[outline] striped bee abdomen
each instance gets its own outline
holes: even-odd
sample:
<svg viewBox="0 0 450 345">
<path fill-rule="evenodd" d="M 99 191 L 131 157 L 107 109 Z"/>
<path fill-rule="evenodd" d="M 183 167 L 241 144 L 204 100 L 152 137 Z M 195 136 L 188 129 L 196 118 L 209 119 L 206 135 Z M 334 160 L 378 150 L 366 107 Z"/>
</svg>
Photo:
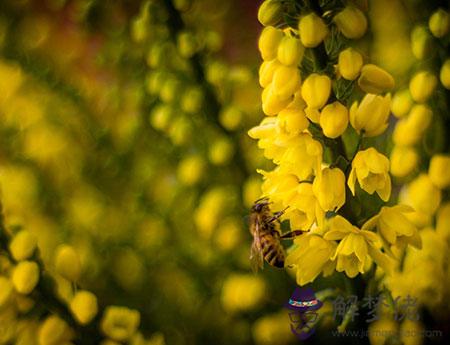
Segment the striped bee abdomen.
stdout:
<svg viewBox="0 0 450 345">
<path fill-rule="evenodd" d="M 279 241 L 278 237 L 273 235 L 272 233 L 266 233 L 261 236 L 261 245 L 262 253 L 266 262 L 272 266 L 280 268 L 284 268 L 285 255 L 284 250 L 282 246 Z"/>
</svg>

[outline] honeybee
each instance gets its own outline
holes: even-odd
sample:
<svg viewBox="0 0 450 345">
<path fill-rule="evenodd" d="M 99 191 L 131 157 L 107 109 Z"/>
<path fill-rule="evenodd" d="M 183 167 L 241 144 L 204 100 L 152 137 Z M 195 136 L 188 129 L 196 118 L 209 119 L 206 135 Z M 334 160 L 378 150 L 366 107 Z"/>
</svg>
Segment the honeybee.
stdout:
<svg viewBox="0 0 450 345">
<path fill-rule="evenodd" d="M 283 268 L 285 260 L 285 251 L 279 240 L 286 239 L 291 239 L 303 233 L 301 230 L 295 230 L 281 235 L 279 228 L 279 219 L 285 210 L 274 213 L 272 213 L 269 207 L 270 202 L 267 198 L 257 199 L 251 209 L 250 218 L 250 226 L 249 230 L 253 237 L 253 241 L 250 253 L 250 260 L 252 268 L 254 272 L 263 268 L 264 260 L 273 267 Z"/>
</svg>

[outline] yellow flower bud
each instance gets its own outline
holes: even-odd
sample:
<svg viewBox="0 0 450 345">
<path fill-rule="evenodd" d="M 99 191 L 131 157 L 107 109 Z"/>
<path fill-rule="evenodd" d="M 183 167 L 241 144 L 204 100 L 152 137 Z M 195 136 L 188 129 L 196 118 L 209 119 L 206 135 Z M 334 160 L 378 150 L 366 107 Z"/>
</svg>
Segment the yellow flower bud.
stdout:
<svg viewBox="0 0 450 345">
<path fill-rule="evenodd" d="M 356 79 L 360 72 L 363 64 L 363 57 L 359 52 L 352 48 L 348 48 L 340 52 L 338 59 L 338 66 L 339 72 L 343 78 L 348 80 L 352 80 Z"/>
<path fill-rule="evenodd" d="M 1 276 L 0 277 L 0 308 L 1 308 L 8 303 L 11 299 L 13 291 L 13 285 L 9 279 L 5 277 Z"/>
<path fill-rule="evenodd" d="M 289 98 L 300 88 L 301 84 L 300 74 L 298 68 L 294 66 L 290 67 L 286 66 L 279 66 L 274 73 L 272 85 L 272 89 L 275 95 L 283 99 Z"/>
<path fill-rule="evenodd" d="M 101 321 L 101 329 L 104 334 L 114 340 L 119 341 L 124 341 L 130 339 L 136 332 L 139 326 L 140 322 L 140 315 L 138 311 L 130 309 L 125 307 L 113 306 L 108 306 L 105 310 L 103 317 Z"/>
<path fill-rule="evenodd" d="M 274 116 L 286 107 L 291 101 L 291 97 L 289 97 L 284 99 L 274 93 L 273 88 L 273 84 L 269 84 L 263 91 L 261 98 L 262 98 L 262 108 L 264 113 L 269 116 Z"/>
<path fill-rule="evenodd" d="M 192 129 L 190 121 L 186 117 L 178 116 L 171 124 L 168 133 L 170 140 L 176 145 L 184 145 L 191 139 Z"/>
<path fill-rule="evenodd" d="M 81 325 L 85 325 L 91 322 L 93 318 L 97 315 L 98 309 L 97 297 L 93 293 L 86 291 L 78 291 L 70 303 L 70 309 L 72 313 L 76 319 Z"/>
<path fill-rule="evenodd" d="M 274 26 L 282 19 L 283 11 L 282 3 L 280 1 L 272 0 L 265 0 L 260 6 L 258 12 L 258 19 L 261 24 L 265 26 Z"/>
<path fill-rule="evenodd" d="M 231 131 L 231 130 L 235 130 L 240 126 L 243 119 L 243 114 L 241 110 L 235 106 L 230 106 L 223 108 L 219 115 L 219 120 L 222 126 L 227 129 Z"/>
<path fill-rule="evenodd" d="M 199 47 L 199 43 L 196 37 L 193 33 L 189 32 L 182 32 L 178 34 L 177 39 L 177 47 L 179 52 L 182 57 L 186 58 L 190 58 L 198 51 Z"/>
<path fill-rule="evenodd" d="M 320 75 L 315 73 L 311 73 L 306 79 L 303 84 L 301 89 L 301 93 L 302 97 L 308 106 L 312 108 L 319 109 L 323 107 L 326 103 L 330 95 L 331 89 L 331 82 L 330 78 L 326 75 Z"/>
<path fill-rule="evenodd" d="M 305 47 L 312 48 L 318 46 L 325 38 L 328 34 L 328 30 L 327 26 L 321 18 L 314 13 L 311 13 L 307 15 L 300 18 L 299 25 L 299 33 L 301 42 Z"/>
<path fill-rule="evenodd" d="M 439 209 L 437 213 L 436 220 L 436 232 L 441 236 L 447 240 L 447 241 L 450 240 L 450 202 L 445 202 L 447 203 L 442 204 Z"/>
<path fill-rule="evenodd" d="M 277 54 L 277 59 L 283 64 L 287 66 L 298 65 L 301 61 L 303 57 L 304 52 L 304 48 L 300 41 L 297 38 L 289 36 L 285 36 L 281 41 L 278 47 Z"/>
<path fill-rule="evenodd" d="M 182 97 L 180 106 L 183 111 L 190 114 L 193 114 L 199 111 L 201 108 L 203 100 L 203 93 L 201 89 L 196 87 L 192 87 L 187 89 L 184 93 Z"/>
<path fill-rule="evenodd" d="M 205 169 L 205 165 L 206 165 L 204 160 L 201 156 L 197 155 L 192 155 L 184 158 L 180 163 L 178 167 L 177 174 L 178 178 L 180 182 L 187 186 L 192 186 L 199 182 L 203 175 Z"/>
<path fill-rule="evenodd" d="M 307 118 L 312 122 L 318 124 L 320 123 L 320 113 L 319 109 L 308 107 L 304 110 Z"/>
<path fill-rule="evenodd" d="M 47 318 L 42 324 L 38 332 L 38 345 L 49 345 L 64 344 L 65 341 L 69 341 L 72 337 L 72 332 L 66 322 L 57 316 L 53 315 Z"/>
<path fill-rule="evenodd" d="M 16 291 L 22 294 L 27 294 L 31 293 L 36 286 L 39 280 L 39 274 L 40 276 L 39 268 L 36 262 L 28 261 L 20 261 L 14 269 L 12 276 L 12 280 L 14 287 Z"/>
<path fill-rule="evenodd" d="M 271 26 L 267 26 L 262 32 L 259 39 L 258 44 L 259 49 L 262 57 L 265 61 L 274 59 L 276 57 L 279 43 L 284 36 L 282 30 L 276 28 Z"/>
<path fill-rule="evenodd" d="M 390 95 L 382 96 L 371 94 L 366 94 L 360 104 L 354 102 L 350 109 L 350 123 L 357 132 L 364 131 L 364 136 L 371 137 L 379 135 L 384 132 L 388 125 L 388 119 L 390 111 Z"/>
<path fill-rule="evenodd" d="M 437 79 L 435 75 L 427 71 L 422 71 L 415 74 L 411 80 L 409 86 L 410 92 L 412 97 L 415 102 L 421 103 L 426 102 L 433 92 L 435 88 L 437 83 Z"/>
<path fill-rule="evenodd" d="M 360 76 L 358 80 L 358 84 L 361 89 L 365 92 L 369 93 L 378 94 L 385 92 L 391 89 L 395 86 L 395 82 L 393 77 L 387 72 L 383 69 L 375 65 L 371 64 L 367 64 L 362 67 Z"/>
<path fill-rule="evenodd" d="M 391 319 L 385 318 L 381 318 L 369 324 L 368 329 L 368 336 L 371 345 L 384 345 L 392 334 L 396 334 L 398 330 L 398 326 L 397 322 Z"/>
<path fill-rule="evenodd" d="M 390 168 L 391 174 L 396 177 L 404 177 L 410 174 L 417 166 L 419 160 L 419 156 L 415 149 L 411 147 L 407 146 L 400 146 L 396 145 L 393 149 L 390 156 L 391 167 Z"/>
<path fill-rule="evenodd" d="M 172 78 L 169 77 L 163 84 L 161 89 L 160 92 L 160 97 L 162 101 L 166 103 L 170 103 L 174 102 L 177 98 L 179 94 L 181 94 L 183 87 L 182 82 L 176 78 L 172 77 Z"/>
<path fill-rule="evenodd" d="M 264 61 L 261 65 L 259 71 L 259 82 L 262 87 L 265 88 L 272 82 L 273 78 L 273 76 L 278 67 L 281 66 L 280 62 L 276 59 L 275 59 L 268 61 Z"/>
<path fill-rule="evenodd" d="M 56 249 L 55 262 L 55 266 L 56 272 L 65 278 L 71 281 L 75 282 L 79 280 L 81 273 L 81 265 L 79 257 L 75 250 L 72 246 L 66 245 L 61 245 Z"/>
<path fill-rule="evenodd" d="M 429 176 L 425 174 L 420 174 L 417 178 L 410 183 L 408 190 L 408 195 L 410 199 L 411 205 L 416 211 L 422 212 L 428 215 L 433 215 L 436 211 L 439 206 L 441 199 L 441 192 L 432 182 Z"/>
<path fill-rule="evenodd" d="M 429 57 L 433 52 L 433 41 L 432 37 L 429 32 L 425 26 L 420 25 L 415 27 L 412 31 L 411 36 L 411 47 L 413 54 L 417 59 L 421 60 Z"/>
<path fill-rule="evenodd" d="M 193 0 L 174 0 L 173 3 L 174 6 L 178 11 L 185 12 L 189 10 L 191 8 Z"/>
<path fill-rule="evenodd" d="M 394 116 L 398 118 L 400 118 L 406 115 L 410 110 L 412 106 L 413 102 L 412 98 L 408 89 L 404 89 L 404 90 L 396 92 L 393 97 L 392 99 L 391 106 L 391 110 Z"/>
<path fill-rule="evenodd" d="M 432 14 L 429 20 L 429 26 L 430 30 L 435 37 L 440 38 L 444 37 L 449 31 L 450 29 L 450 16 L 448 12 L 441 8 L 440 8 Z"/>
<path fill-rule="evenodd" d="M 172 106 L 164 104 L 159 104 L 161 105 L 156 106 L 152 111 L 149 118 L 149 121 L 154 128 L 160 130 L 165 130 L 169 127 L 170 123 L 170 122 L 175 115 Z"/>
<path fill-rule="evenodd" d="M 424 326 L 421 321 L 417 321 L 409 319 L 410 318 L 405 318 L 400 327 L 400 342 L 404 345 L 420 345 L 424 344 L 424 335 L 426 334 Z"/>
<path fill-rule="evenodd" d="M 326 106 L 325 106 L 321 112 L 320 117 L 320 125 L 322 129 L 325 136 L 331 138 L 336 138 L 344 133 L 348 125 L 349 117 L 347 108 L 339 102 L 335 102 Z"/>
<path fill-rule="evenodd" d="M 322 174 L 315 177 L 313 184 L 313 191 L 319 203 L 321 208 L 325 211 L 335 211 L 339 209 L 345 202 L 345 176 L 343 172 L 338 168 L 326 168 L 322 170 Z"/>
<path fill-rule="evenodd" d="M 367 20 L 363 12 L 357 8 L 352 6 L 347 6 L 340 12 L 333 19 L 337 26 L 340 30 L 344 36 L 350 39 L 357 39 L 363 36 L 367 29 Z"/>
<path fill-rule="evenodd" d="M 390 198 L 391 190 L 391 180 L 389 174 L 389 159 L 372 147 L 368 149 L 357 153 L 352 162 L 352 168 L 348 180 L 348 185 L 353 195 L 355 195 L 355 184 L 357 180 L 361 188 L 371 195 L 376 191 L 382 200 L 386 202 Z"/>
<path fill-rule="evenodd" d="M 408 116 L 408 117 L 402 119 L 397 123 L 393 133 L 393 140 L 396 145 L 407 146 L 416 144 L 420 139 L 425 131 L 428 127 L 431 121 L 433 114 L 431 109 L 427 106 L 423 104 L 419 104 L 414 106 L 413 106 Z"/>
<path fill-rule="evenodd" d="M 450 90 L 450 59 L 447 59 L 442 66 L 440 72 L 440 80 L 442 84 L 446 89 Z"/>
<path fill-rule="evenodd" d="M 229 162 L 234 153 L 234 149 L 233 142 L 228 138 L 223 137 L 218 139 L 213 142 L 209 149 L 208 153 L 208 157 L 211 162 L 215 165 L 223 165 Z"/>
<path fill-rule="evenodd" d="M 450 156 L 446 155 L 440 155 L 434 155 L 431 159 L 429 169 L 429 175 L 430 179 L 434 185 L 441 189 L 447 188 L 450 184 L 450 173 L 449 175 L 450 167 Z"/>
<path fill-rule="evenodd" d="M 22 230 L 14 236 L 9 246 L 12 255 L 14 259 L 18 261 L 27 259 L 32 255 L 36 248 L 37 241 L 35 236 L 26 230 Z"/>
<path fill-rule="evenodd" d="M 418 104 L 413 106 L 407 118 L 409 128 L 415 132 L 421 133 L 419 134 L 422 135 L 424 131 L 428 128 L 431 122 L 433 115 L 431 108 L 423 104 Z"/>
</svg>

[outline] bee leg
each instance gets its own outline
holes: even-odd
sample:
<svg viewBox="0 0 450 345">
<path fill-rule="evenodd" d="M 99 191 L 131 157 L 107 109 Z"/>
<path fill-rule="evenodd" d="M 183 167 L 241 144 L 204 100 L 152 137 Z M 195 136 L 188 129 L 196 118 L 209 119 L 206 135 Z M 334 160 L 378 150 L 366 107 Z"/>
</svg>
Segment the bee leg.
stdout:
<svg viewBox="0 0 450 345">
<path fill-rule="evenodd" d="M 272 218 L 271 218 L 267 221 L 270 223 L 274 221 L 279 219 L 284 213 L 289 206 L 284 209 L 280 211 L 274 213 Z"/>
<path fill-rule="evenodd" d="M 281 239 L 287 240 L 288 239 L 292 239 L 303 234 L 305 232 L 301 230 L 294 230 L 292 231 L 291 231 L 281 235 L 280 238 Z"/>
</svg>

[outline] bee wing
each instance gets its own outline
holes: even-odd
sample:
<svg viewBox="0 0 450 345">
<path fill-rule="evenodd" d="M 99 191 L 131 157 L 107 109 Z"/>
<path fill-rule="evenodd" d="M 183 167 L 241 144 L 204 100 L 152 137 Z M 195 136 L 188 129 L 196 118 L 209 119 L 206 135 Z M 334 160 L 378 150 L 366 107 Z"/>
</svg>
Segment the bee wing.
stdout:
<svg viewBox="0 0 450 345">
<path fill-rule="evenodd" d="M 261 246 L 259 230 L 259 225 L 258 222 L 255 226 L 255 230 L 254 237 L 250 252 L 250 261 L 253 272 L 257 273 L 258 269 L 263 269 L 264 259 Z"/>
</svg>

